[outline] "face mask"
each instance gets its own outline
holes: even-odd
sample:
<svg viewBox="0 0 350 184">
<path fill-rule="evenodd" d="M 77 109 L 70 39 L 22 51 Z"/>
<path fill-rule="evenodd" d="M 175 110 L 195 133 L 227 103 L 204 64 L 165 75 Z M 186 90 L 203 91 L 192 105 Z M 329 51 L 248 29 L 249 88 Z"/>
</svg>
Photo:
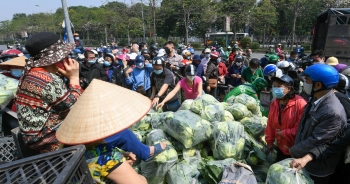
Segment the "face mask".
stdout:
<svg viewBox="0 0 350 184">
<path fill-rule="evenodd" d="M 238 66 L 241 66 L 242 64 L 242 62 L 236 62 L 237 67 Z"/>
<path fill-rule="evenodd" d="M 210 57 L 210 54 L 205 54 L 205 57 L 208 58 Z"/>
<path fill-rule="evenodd" d="M 170 54 L 171 53 L 170 49 L 166 47 L 165 50 L 167 54 Z"/>
<path fill-rule="evenodd" d="M 305 82 L 303 84 L 303 88 L 305 92 L 309 95 L 311 95 L 312 91 L 313 84 L 309 84 Z"/>
<path fill-rule="evenodd" d="M 217 63 L 220 63 L 221 62 L 221 58 L 218 58 L 217 61 Z"/>
<path fill-rule="evenodd" d="M 163 70 L 154 70 L 156 69 L 153 70 L 155 74 L 159 75 L 162 74 Z"/>
<path fill-rule="evenodd" d="M 11 75 L 18 78 L 22 76 L 22 69 L 11 69 L 10 74 L 11 72 Z"/>
<path fill-rule="evenodd" d="M 143 65 L 137 65 L 136 67 L 139 69 L 143 69 L 144 67 L 144 63 L 141 64 Z"/>
<path fill-rule="evenodd" d="M 280 87 L 274 87 L 272 91 L 273 96 L 280 99 L 281 97 L 282 99 L 285 95 L 283 91 L 284 91 L 284 88 Z"/>
<path fill-rule="evenodd" d="M 193 81 L 195 77 L 196 76 L 187 76 L 187 80 L 188 79 L 191 81 Z"/>
<path fill-rule="evenodd" d="M 111 63 L 107 61 L 104 61 L 103 65 L 107 67 L 111 65 Z"/>
<path fill-rule="evenodd" d="M 96 59 L 92 60 L 88 60 L 88 63 L 91 64 L 91 65 L 96 63 Z"/>
<path fill-rule="evenodd" d="M 76 40 L 79 40 L 79 37 L 75 37 Z"/>
<path fill-rule="evenodd" d="M 187 59 L 190 60 L 191 58 L 191 56 L 188 56 Z"/>
<path fill-rule="evenodd" d="M 251 67 L 251 72 L 253 73 L 258 69 L 252 69 Z"/>
</svg>

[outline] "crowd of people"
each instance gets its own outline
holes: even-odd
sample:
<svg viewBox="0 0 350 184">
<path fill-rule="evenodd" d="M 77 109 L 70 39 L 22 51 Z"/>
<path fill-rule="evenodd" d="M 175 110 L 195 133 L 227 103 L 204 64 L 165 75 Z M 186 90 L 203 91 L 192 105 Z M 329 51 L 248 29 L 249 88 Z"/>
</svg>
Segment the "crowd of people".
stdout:
<svg viewBox="0 0 350 184">
<path fill-rule="evenodd" d="M 350 117 L 349 82 L 349 66 L 339 63 L 337 58 L 331 56 L 326 60 L 322 51 L 314 51 L 307 58 L 301 47 L 290 53 L 290 57 L 280 56 L 283 51 L 278 45 L 277 52 L 270 51 L 262 58 L 252 58 L 252 50 L 248 48 L 244 51 L 235 44 L 232 49 L 228 46 L 227 51 L 217 47 L 206 48 L 198 55 L 190 44 L 186 47 L 182 45 L 175 48 L 176 44 L 170 40 L 161 47 L 154 45 L 148 47 L 147 43 L 131 42 L 129 49 L 125 47 L 119 49 L 115 42 L 108 46 L 92 49 L 84 47 L 77 34 L 75 34 L 76 44 L 68 44 L 61 41 L 57 35 L 45 32 L 34 35 L 26 42 L 25 49 L 30 57 L 10 55 L 8 60 L 3 54 L 0 67 L 5 75 L 19 80 L 19 85 L 15 99 L 7 106 L 17 113 L 19 126 L 26 146 L 41 153 L 54 151 L 65 146 L 56 138 L 56 132 L 73 106 L 89 87 L 95 79 L 142 94 L 144 98 L 148 98 L 153 108 L 176 112 L 185 99 L 194 99 L 206 93 L 212 95 L 221 101 L 225 101 L 230 97 L 244 93 L 258 100 L 262 91 L 271 93 L 271 102 L 268 109 L 261 108 L 262 114 L 268 117 L 267 127 L 265 131 L 267 146 L 269 151 L 277 150 L 277 161 L 294 158 L 290 166 L 298 169 L 305 168 L 316 184 L 341 183 L 349 183 L 350 164 L 344 164 L 346 147 L 349 146 L 350 132 L 347 121 Z M 132 163 L 136 157 L 146 161 L 152 159 L 166 148 L 166 142 L 148 146 L 143 144 L 127 129 L 115 134 L 102 137 L 95 145 L 87 144 L 88 152 L 100 153 L 97 157 L 105 155 L 109 151 L 120 156 L 109 158 L 115 162 L 113 168 L 101 174 L 101 181 L 107 178 L 117 183 L 123 181 L 119 176 L 124 172 L 133 173 L 127 176 L 135 178 L 135 183 L 146 183 L 145 179 L 134 171 L 128 163 Z M 121 154 L 112 147 L 117 147 L 128 152 Z M 124 163 L 121 157 L 129 157 L 130 161 Z M 102 151 L 106 144 L 108 148 L 106 153 Z M 74 54 L 76 49 L 80 51 L 79 55 Z M 230 91 L 219 86 L 230 87 Z M 15 123 L 8 129 L 15 128 Z M 144 116 L 136 112 L 136 116 Z"/>
</svg>

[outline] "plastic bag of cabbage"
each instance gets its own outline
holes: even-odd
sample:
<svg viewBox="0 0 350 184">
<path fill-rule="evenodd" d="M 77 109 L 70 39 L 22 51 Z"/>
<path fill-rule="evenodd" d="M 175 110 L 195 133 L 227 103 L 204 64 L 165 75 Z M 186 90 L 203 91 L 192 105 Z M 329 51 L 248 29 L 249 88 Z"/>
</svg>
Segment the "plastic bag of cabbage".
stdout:
<svg viewBox="0 0 350 184">
<path fill-rule="evenodd" d="M 245 105 L 244 105 L 240 103 L 235 103 L 227 107 L 227 111 L 229 111 L 233 116 L 235 120 L 239 120 L 244 118 L 247 117 L 251 117 L 252 115 L 252 114 Z"/>
<path fill-rule="evenodd" d="M 297 172 L 295 168 L 290 168 L 289 164 L 294 159 L 286 159 L 281 161 L 270 166 L 267 177 L 266 182 L 266 184 L 311 184 L 315 183 L 313 181 L 305 170 L 303 169 L 298 172 Z"/>
<path fill-rule="evenodd" d="M 261 117 L 254 115 L 251 117 L 246 117 L 239 121 L 244 125 L 246 131 L 250 133 L 253 137 L 257 139 L 261 137 L 263 135 L 267 125 L 267 118 L 265 117 Z"/>
<path fill-rule="evenodd" d="M 189 110 L 190 109 L 193 102 L 193 99 L 188 99 L 183 102 L 178 110 Z"/>
<path fill-rule="evenodd" d="M 245 140 L 243 136 L 244 134 L 244 128 L 242 124 L 241 126 L 241 123 L 235 121 L 232 121 L 228 122 L 219 122 L 215 124 L 214 123 L 213 134 L 214 141 L 215 143 L 213 152 L 214 152 L 218 153 L 213 155 L 219 159 L 230 158 L 234 158 L 238 160 L 243 159 L 244 154 Z"/>
<path fill-rule="evenodd" d="M 153 130 L 154 129 L 160 129 L 164 130 L 164 122 L 170 118 L 172 118 L 174 113 L 170 111 L 166 112 L 160 113 L 157 113 L 153 114 L 151 119 L 150 122 Z"/>
<path fill-rule="evenodd" d="M 205 120 L 200 118 L 197 114 L 195 114 L 189 110 L 181 110 L 176 112 L 175 112 L 173 117 L 168 119 L 169 120 L 165 121 L 164 126 L 165 132 L 183 144 L 185 148 L 190 148 L 202 142 L 207 140 L 211 137 L 212 133 L 212 129 L 210 124 L 209 122 Z"/>
<path fill-rule="evenodd" d="M 209 105 L 220 103 L 220 102 L 216 100 L 213 96 L 206 94 L 203 95 L 199 97 L 194 100 L 193 101 L 193 102 L 190 109 L 191 111 L 197 114 L 200 114 L 202 109 L 206 106 Z"/>
<path fill-rule="evenodd" d="M 8 77 L 4 75 L 0 74 L 0 108 L 3 109 L 13 98 L 15 93 L 16 93 L 18 86 L 18 80 Z"/>
<path fill-rule="evenodd" d="M 218 183 L 221 181 L 224 169 L 227 166 L 229 166 L 237 161 L 232 158 L 230 158 L 223 160 L 214 160 L 209 157 L 210 158 L 204 159 L 203 160 L 203 161 L 198 164 L 198 169 L 201 175 L 202 176 L 203 176 L 208 183 Z"/>
<path fill-rule="evenodd" d="M 163 183 L 165 179 L 164 178 L 166 174 L 170 169 L 176 162 L 178 160 L 178 156 L 176 151 L 173 147 L 172 145 L 166 138 L 163 131 L 159 129 L 155 129 L 150 132 L 147 136 L 146 143 L 148 145 L 153 145 L 162 142 L 166 142 L 167 144 L 165 151 L 164 151 L 158 155 L 153 159 L 147 162 L 141 161 L 140 166 L 140 174 L 142 174 L 147 180 L 149 184 L 156 184 Z"/>
<path fill-rule="evenodd" d="M 200 157 L 190 157 L 185 160 L 183 160 L 180 162 L 176 164 L 170 169 L 166 175 L 166 180 L 167 184 L 189 184 L 198 183 L 198 177 L 200 173 L 199 172 L 197 168 L 198 163 L 201 161 Z"/>
<path fill-rule="evenodd" d="M 202 96 L 195 99 L 192 104 L 190 110 L 195 113 L 200 115 L 202 119 L 208 120 L 209 122 L 220 121 L 223 117 L 224 116 L 223 113 L 225 109 L 223 104 L 216 100 L 213 96 L 209 95 L 205 94 L 207 95 L 202 95 Z"/>
</svg>

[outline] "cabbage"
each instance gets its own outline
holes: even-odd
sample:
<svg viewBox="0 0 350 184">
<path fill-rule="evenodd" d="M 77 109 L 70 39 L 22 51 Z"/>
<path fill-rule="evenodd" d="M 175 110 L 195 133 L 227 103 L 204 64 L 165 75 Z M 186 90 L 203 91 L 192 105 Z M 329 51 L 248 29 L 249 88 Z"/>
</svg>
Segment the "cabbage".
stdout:
<svg viewBox="0 0 350 184">
<path fill-rule="evenodd" d="M 188 184 L 192 183 L 196 181 L 199 174 L 199 172 L 197 168 L 197 165 L 187 163 L 184 161 L 173 166 L 166 175 L 166 180 L 167 184 Z"/>
<path fill-rule="evenodd" d="M 132 131 L 135 135 L 137 138 L 138 139 L 142 142 L 142 138 L 143 140 L 141 133 L 137 131 Z"/>
<path fill-rule="evenodd" d="M 225 121 L 223 122 L 228 121 L 234 121 L 234 117 L 233 116 L 230 112 L 225 110 L 223 113 L 222 121 Z"/>
<path fill-rule="evenodd" d="M 226 102 L 221 102 L 222 106 L 223 105 L 225 110 L 227 110 L 229 106 L 230 105 Z"/>
<path fill-rule="evenodd" d="M 149 131 L 151 128 L 151 116 L 152 115 L 148 114 L 145 116 L 130 128 L 131 130 L 136 131 Z"/>
<path fill-rule="evenodd" d="M 217 104 L 208 105 L 203 107 L 200 114 L 201 118 L 206 120 L 210 122 L 217 121 L 221 121 L 224 111 L 224 107 L 221 103 L 217 103 Z"/>
<path fill-rule="evenodd" d="M 254 155 L 254 151 L 251 151 L 248 156 L 246 160 L 249 165 L 257 165 L 258 164 L 260 160 L 259 159 L 256 155 L 255 153 Z"/>
<path fill-rule="evenodd" d="M 311 184 L 315 183 L 313 181 L 305 170 L 303 169 L 298 172 L 297 172 L 295 168 L 290 168 L 289 164 L 294 159 L 286 159 L 281 161 L 270 166 L 267 177 L 266 182 L 266 184 L 297 184 L 295 183 L 302 184 Z"/>
<path fill-rule="evenodd" d="M 8 77 L 4 75 L 0 74 L 0 109 L 3 109 L 13 98 L 17 90 L 18 86 L 18 80 Z"/>
<path fill-rule="evenodd" d="M 216 100 L 213 96 L 206 94 L 203 95 L 195 99 L 192 104 L 190 110 L 195 113 L 198 114 L 200 114 L 203 108 L 204 107 L 208 105 L 216 104 L 220 102 Z"/>
<path fill-rule="evenodd" d="M 256 109 L 259 105 L 257 101 L 257 100 L 250 96 L 246 94 L 241 94 L 237 96 L 236 96 L 234 100 L 234 103 L 240 103 L 244 105 L 250 110 Z"/>
<path fill-rule="evenodd" d="M 166 120 L 166 119 L 174 117 L 173 116 L 173 112 L 169 111 L 168 112 L 158 113 L 153 115 L 150 122 L 152 126 L 153 129 L 160 129 L 164 130 L 164 126 L 163 125 Z"/>
<path fill-rule="evenodd" d="M 190 109 L 193 102 L 193 99 L 188 99 L 186 100 L 182 103 L 180 108 L 177 110 L 189 110 Z"/>
<path fill-rule="evenodd" d="M 231 158 L 227 158 L 229 159 L 215 161 L 209 159 L 209 161 L 204 160 L 198 164 L 198 169 L 202 177 L 203 176 L 205 178 L 208 183 L 218 183 L 221 181 L 224 168 L 227 166 L 229 166 L 236 162 L 237 161 Z"/>
<path fill-rule="evenodd" d="M 245 105 L 239 103 L 236 103 L 232 104 L 232 105 L 228 107 L 228 111 L 232 114 L 235 120 L 239 120 L 245 117 L 251 117 L 252 115 L 252 114 L 247 108 Z"/>
<path fill-rule="evenodd" d="M 233 105 L 235 100 L 236 96 L 232 96 L 228 98 L 226 102 L 228 105 Z"/>
<path fill-rule="evenodd" d="M 250 117 L 246 117 L 239 121 L 244 125 L 246 131 L 252 135 L 253 137 L 258 139 L 259 138 L 264 134 L 265 129 L 267 125 L 264 119 L 258 116 L 254 116 Z"/>
<path fill-rule="evenodd" d="M 150 132 L 147 136 L 146 142 L 149 146 L 162 142 L 166 142 L 167 146 L 166 148 L 163 152 L 159 154 L 153 159 L 147 162 L 141 161 L 140 166 L 140 174 L 144 176 L 149 184 L 156 184 L 163 183 L 166 174 L 177 161 L 178 159 L 178 155 L 176 151 L 172 145 L 167 139 L 165 135 L 162 130 L 158 129 L 155 129 Z"/>
<path fill-rule="evenodd" d="M 207 121 L 201 118 L 189 110 L 181 110 L 176 112 L 175 112 L 173 117 L 167 119 L 164 124 L 164 128 L 167 133 L 177 140 L 183 144 L 185 148 L 190 148 L 196 145 L 209 139 L 212 135 L 212 131 L 211 124 Z"/>
<path fill-rule="evenodd" d="M 214 157 L 219 159 L 224 158 L 234 158 L 238 160 L 243 158 L 244 149 L 245 145 L 245 140 L 243 136 L 244 134 L 244 127 L 239 122 L 233 121 L 229 121 L 231 122 L 220 122 L 214 125 L 213 132 L 214 144 L 213 146 L 212 144 Z"/>
</svg>

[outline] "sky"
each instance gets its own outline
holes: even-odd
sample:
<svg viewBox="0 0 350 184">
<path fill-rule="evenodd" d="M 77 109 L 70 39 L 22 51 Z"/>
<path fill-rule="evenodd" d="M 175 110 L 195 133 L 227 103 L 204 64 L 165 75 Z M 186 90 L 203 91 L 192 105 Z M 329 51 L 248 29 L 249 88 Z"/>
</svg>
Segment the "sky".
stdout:
<svg viewBox="0 0 350 184">
<path fill-rule="evenodd" d="M 7 2 L 5 7 L 4 5 L 0 12 L 0 21 L 13 19 L 12 18 L 14 13 L 24 13 L 29 14 L 42 12 L 49 13 L 54 12 L 58 9 L 56 8 L 62 7 L 62 5 L 61 0 L 10 0 L 8 4 Z M 88 6 L 86 7 L 94 6 L 98 7 L 107 2 L 107 0 L 66 0 L 68 8 L 70 6 Z M 140 0 L 118 0 L 120 2 L 124 2 L 127 4 L 131 4 L 131 1 L 134 3 L 140 2 Z M 110 0 L 108 1 L 112 1 L 114 0 Z"/>
</svg>

